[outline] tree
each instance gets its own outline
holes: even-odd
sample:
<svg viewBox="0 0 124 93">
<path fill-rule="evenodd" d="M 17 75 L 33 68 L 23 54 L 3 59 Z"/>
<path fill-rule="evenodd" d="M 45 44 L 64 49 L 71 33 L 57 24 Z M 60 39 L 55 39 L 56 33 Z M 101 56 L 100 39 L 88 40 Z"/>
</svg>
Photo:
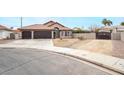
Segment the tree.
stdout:
<svg viewBox="0 0 124 93">
<path fill-rule="evenodd" d="M 110 26 L 113 24 L 111 20 L 107 20 L 107 25 Z"/>
<path fill-rule="evenodd" d="M 106 26 L 107 24 L 107 19 L 103 19 L 102 22 L 102 24 Z"/>
<path fill-rule="evenodd" d="M 83 26 L 82 28 L 77 27 L 73 28 L 74 30 L 74 32 L 81 33 L 79 32 L 83 32 Z"/>
<path fill-rule="evenodd" d="M 89 27 L 90 31 L 95 32 L 97 32 L 99 29 L 100 28 L 96 25 L 92 25 Z"/>
<path fill-rule="evenodd" d="M 103 19 L 102 21 L 102 25 L 103 23 L 106 27 L 107 25 L 110 26 L 113 24 L 111 20 Z"/>
<path fill-rule="evenodd" d="M 124 26 L 124 22 L 120 22 L 122 23 L 120 25 Z"/>
</svg>

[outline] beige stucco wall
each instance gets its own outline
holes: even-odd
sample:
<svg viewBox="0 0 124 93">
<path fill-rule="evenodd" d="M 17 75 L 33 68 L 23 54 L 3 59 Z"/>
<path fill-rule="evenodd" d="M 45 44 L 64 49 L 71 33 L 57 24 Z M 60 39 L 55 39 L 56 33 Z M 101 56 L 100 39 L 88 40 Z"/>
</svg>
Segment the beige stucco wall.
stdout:
<svg viewBox="0 0 124 93">
<path fill-rule="evenodd" d="M 5 39 L 10 38 L 10 33 L 13 33 L 10 31 L 4 30 L 0 30 L 0 39 Z"/>
<path fill-rule="evenodd" d="M 114 40 L 121 40 L 121 33 L 119 32 L 114 32 L 112 33 L 111 34 L 111 39 Z"/>
<path fill-rule="evenodd" d="M 73 37 L 75 38 L 79 38 L 82 37 L 84 39 L 96 39 L 96 33 L 73 33 Z"/>
<path fill-rule="evenodd" d="M 60 34 L 60 38 L 72 38 L 72 31 L 61 31 Z M 65 34 L 66 34 L 66 35 L 65 36 Z"/>
<path fill-rule="evenodd" d="M 15 38 L 16 39 L 22 39 L 22 32 L 17 32 Z"/>
<path fill-rule="evenodd" d="M 121 40 L 124 41 L 124 32 L 121 32 Z"/>
</svg>

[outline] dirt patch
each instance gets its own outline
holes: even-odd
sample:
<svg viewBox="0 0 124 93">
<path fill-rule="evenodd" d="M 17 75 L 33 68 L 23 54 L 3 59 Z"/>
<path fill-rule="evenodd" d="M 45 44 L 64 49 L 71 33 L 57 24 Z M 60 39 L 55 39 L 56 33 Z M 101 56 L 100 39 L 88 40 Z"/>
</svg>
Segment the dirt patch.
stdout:
<svg viewBox="0 0 124 93">
<path fill-rule="evenodd" d="M 77 40 L 76 42 L 70 43 L 74 40 L 71 41 L 71 39 L 68 40 L 64 42 L 65 41 L 61 41 L 64 43 L 58 42 L 59 43 L 54 45 L 58 46 L 58 45 L 62 47 L 67 47 L 77 49 L 81 49 L 86 50 L 97 53 L 105 54 L 110 55 L 115 57 L 124 58 L 124 42 L 119 40 Z M 65 43 L 64 45 L 62 44 Z"/>
<path fill-rule="evenodd" d="M 53 42 L 55 46 L 62 47 L 70 47 L 70 46 L 75 44 L 76 43 L 80 41 L 79 39 L 61 39 L 63 40 L 59 39 L 54 39 Z"/>
<path fill-rule="evenodd" d="M 8 43 L 13 41 L 11 40 L 0 40 L 0 44 L 7 44 Z"/>
</svg>

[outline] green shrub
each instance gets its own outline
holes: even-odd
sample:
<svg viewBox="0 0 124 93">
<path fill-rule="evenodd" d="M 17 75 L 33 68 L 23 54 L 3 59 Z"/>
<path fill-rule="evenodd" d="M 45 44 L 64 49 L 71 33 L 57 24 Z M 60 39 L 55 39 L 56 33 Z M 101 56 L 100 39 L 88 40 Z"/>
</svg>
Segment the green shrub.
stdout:
<svg viewBox="0 0 124 93">
<path fill-rule="evenodd" d="M 91 31 L 85 30 L 74 30 L 73 33 L 91 33 Z"/>
</svg>

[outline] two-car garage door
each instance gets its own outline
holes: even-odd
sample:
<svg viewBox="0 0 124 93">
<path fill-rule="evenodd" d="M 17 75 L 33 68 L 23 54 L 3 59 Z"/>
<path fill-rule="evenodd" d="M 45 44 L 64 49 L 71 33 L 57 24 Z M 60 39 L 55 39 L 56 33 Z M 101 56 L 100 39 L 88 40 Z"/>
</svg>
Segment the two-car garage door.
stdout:
<svg viewBox="0 0 124 93">
<path fill-rule="evenodd" d="M 38 31 L 34 32 L 34 39 L 47 38 L 51 38 L 51 31 Z"/>
<path fill-rule="evenodd" d="M 22 34 L 22 39 L 31 39 L 31 32 L 29 31 L 23 31 Z"/>
<path fill-rule="evenodd" d="M 34 31 L 33 38 L 36 39 L 49 38 L 53 37 L 51 35 L 51 31 Z M 22 34 L 22 39 L 31 39 L 32 38 L 32 34 L 31 31 L 23 31 Z"/>
</svg>

